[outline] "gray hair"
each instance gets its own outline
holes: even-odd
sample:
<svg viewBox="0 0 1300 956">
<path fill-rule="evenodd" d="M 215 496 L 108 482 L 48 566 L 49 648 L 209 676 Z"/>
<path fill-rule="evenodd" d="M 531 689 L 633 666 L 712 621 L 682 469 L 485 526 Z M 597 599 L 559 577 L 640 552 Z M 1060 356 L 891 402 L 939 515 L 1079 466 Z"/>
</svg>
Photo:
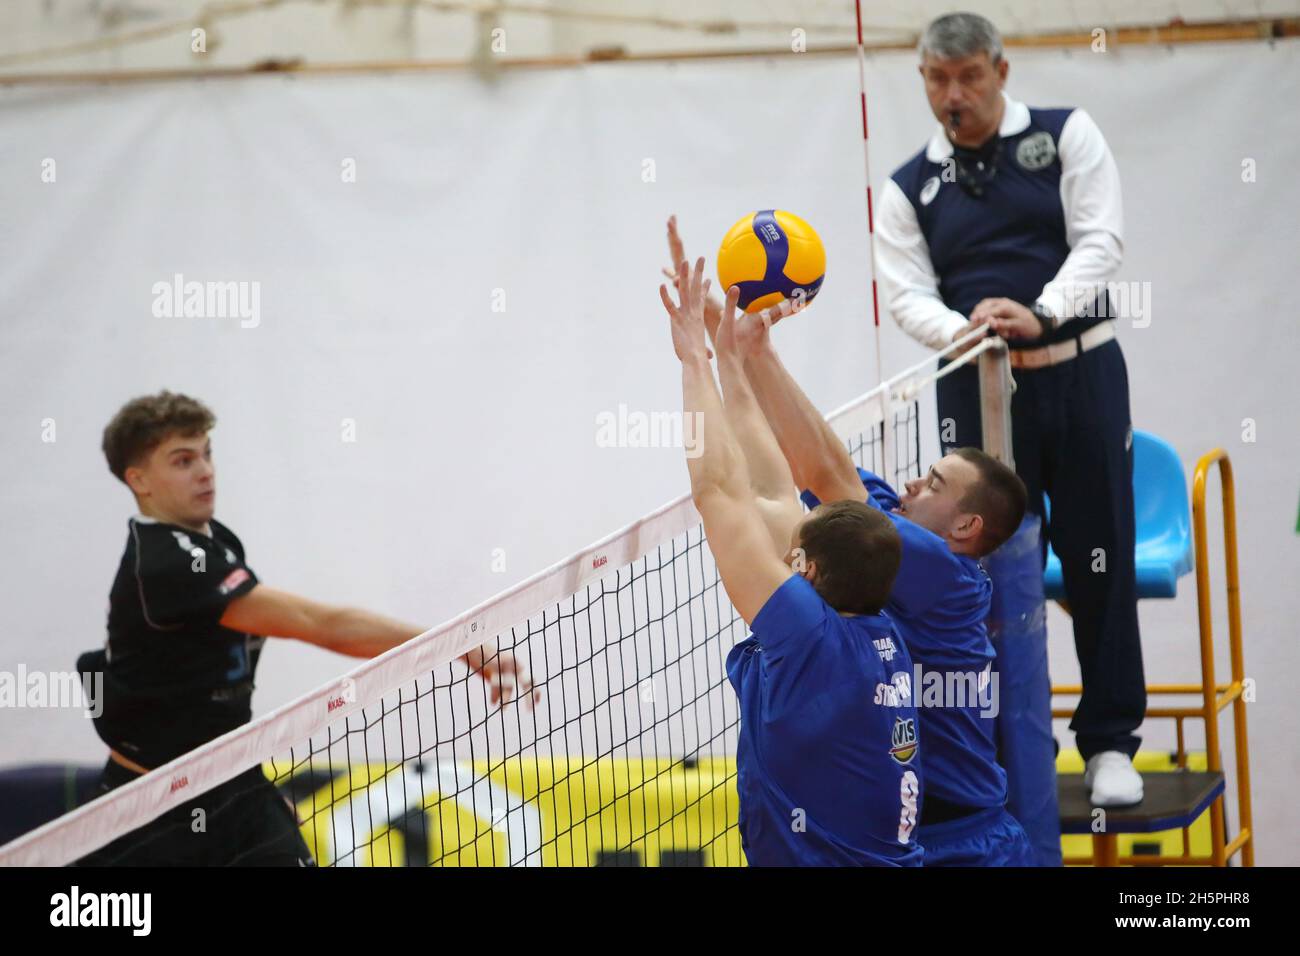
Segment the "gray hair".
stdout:
<svg viewBox="0 0 1300 956">
<path fill-rule="evenodd" d="M 1002 56 L 1003 48 L 1001 35 L 992 22 L 977 13 L 954 13 L 937 18 L 928 25 L 918 45 L 918 51 L 922 62 L 928 53 L 940 59 L 960 59 L 982 51 L 987 52 L 991 61 L 996 64 Z"/>
</svg>

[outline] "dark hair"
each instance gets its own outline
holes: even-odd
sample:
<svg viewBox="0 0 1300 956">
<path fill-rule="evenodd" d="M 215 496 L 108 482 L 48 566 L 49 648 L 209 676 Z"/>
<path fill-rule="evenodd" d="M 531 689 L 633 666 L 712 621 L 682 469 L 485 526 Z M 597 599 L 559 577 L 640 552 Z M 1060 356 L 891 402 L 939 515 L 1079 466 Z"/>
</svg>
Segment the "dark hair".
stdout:
<svg viewBox="0 0 1300 956">
<path fill-rule="evenodd" d="M 983 530 L 976 544 L 976 557 L 983 557 L 996 549 L 1015 533 L 1023 518 L 1027 504 L 1027 492 L 1024 483 L 1012 469 L 978 448 L 962 447 L 952 452 L 975 466 L 979 473 L 979 480 L 966 493 L 959 505 L 963 510 L 980 515 L 983 521 Z"/>
<path fill-rule="evenodd" d="M 124 483 L 127 468 L 139 464 L 156 448 L 173 435 L 188 437 L 198 436 L 212 429 L 216 422 L 215 415 L 199 401 L 184 395 L 163 390 L 156 395 L 137 397 L 122 407 L 107 425 L 103 433 L 102 446 L 110 471 Z"/>
<path fill-rule="evenodd" d="M 887 602 L 901 559 L 901 540 L 893 523 L 885 514 L 860 501 L 844 500 L 819 505 L 800 527 L 799 545 L 807 562 L 816 564 L 815 589 L 832 608 L 841 613 L 877 614 Z"/>
</svg>

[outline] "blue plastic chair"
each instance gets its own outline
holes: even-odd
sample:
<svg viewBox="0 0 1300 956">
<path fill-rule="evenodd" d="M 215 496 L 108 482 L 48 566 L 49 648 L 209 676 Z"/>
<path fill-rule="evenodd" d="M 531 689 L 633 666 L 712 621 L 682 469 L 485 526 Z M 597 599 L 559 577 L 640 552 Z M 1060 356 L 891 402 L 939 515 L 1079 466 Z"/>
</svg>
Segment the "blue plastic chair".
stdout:
<svg viewBox="0 0 1300 956">
<path fill-rule="evenodd" d="M 1171 445 L 1153 434 L 1135 429 L 1133 434 L 1136 543 L 1135 550 L 1138 598 L 1172 598 L 1176 596 L 1177 580 L 1193 569 L 1193 545 L 1190 524 L 1190 506 L 1187 488 L 1179 456 Z M 1065 593 L 1061 563 L 1049 546 L 1044 582 L 1046 596 L 1052 600 L 1065 601 Z"/>
</svg>

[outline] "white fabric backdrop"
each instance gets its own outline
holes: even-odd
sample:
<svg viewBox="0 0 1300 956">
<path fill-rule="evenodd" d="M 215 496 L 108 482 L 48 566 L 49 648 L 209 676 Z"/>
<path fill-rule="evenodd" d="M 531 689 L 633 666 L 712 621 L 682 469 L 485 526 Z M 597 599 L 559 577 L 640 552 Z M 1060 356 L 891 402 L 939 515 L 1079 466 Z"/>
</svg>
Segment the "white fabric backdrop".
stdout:
<svg viewBox="0 0 1300 956">
<path fill-rule="evenodd" d="M 849 57 L 515 71 L 491 87 L 465 75 L 287 78 L 0 92 L 0 402 L 1 528 L 0 592 L 9 616 L 0 669 L 70 669 L 78 651 L 103 641 L 104 605 L 134 503 L 107 472 L 97 446 L 106 420 L 128 398 L 166 386 L 200 396 L 218 412 L 219 517 L 237 530 L 262 580 L 321 599 L 366 606 L 428 627 L 539 569 L 685 490 L 680 450 L 597 448 L 595 417 L 622 404 L 647 412 L 679 408 L 679 382 L 656 293 L 665 216 L 679 211 L 689 251 L 712 254 L 718 237 L 742 212 L 772 206 L 794 209 L 818 227 L 829 250 L 828 281 L 813 310 L 778 330 L 779 346 L 815 401 L 827 410 L 875 384 L 855 66 Z M 1208 447 L 1225 444 L 1237 463 L 1248 668 L 1260 681 L 1251 721 L 1261 862 L 1300 862 L 1297 812 L 1283 791 L 1300 769 L 1292 732 L 1297 706 L 1281 676 L 1296 664 L 1297 495 L 1300 455 L 1291 420 L 1300 399 L 1293 368 L 1300 336 L 1290 306 L 1300 115 L 1282 108 L 1300 93 L 1299 45 L 1293 42 L 1088 53 L 1015 52 L 1009 91 L 1032 105 L 1081 104 L 1097 119 L 1120 163 L 1127 221 L 1124 279 L 1152 283 L 1152 325 L 1120 330 L 1132 381 L 1135 423 L 1170 438 L 1190 465 Z M 932 125 L 910 53 L 870 58 L 874 182 L 921 146 Z M 103 757 L 89 724 L 71 711 L 0 710 L 0 763 Z M 154 318 L 152 285 L 179 273 L 192 280 L 261 282 L 261 325 L 241 330 L 238 318 Z M 1188 578 L 1179 600 L 1142 607 L 1149 680 L 1194 680 L 1194 607 Z M 272 642 L 261 667 L 256 711 L 262 713 L 347 669 L 347 660 L 304 646 Z M 1067 620 L 1052 617 L 1052 667 L 1058 683 L 1078 676 Z M 924 354 L 885 319 L 884 367 L 894 370 Z M 357 182 L 340 181 L 344 158 L 356 159 Z M 1257 182 L 1242 183 L 1241 161 L 1256 160 Z M 342 419 L 356 420 L 356 443 L 341 441 Z M 40 181 L 45 158 L 56 161 L 57 182 Z M 1256 421 L 1257 443 L 1242 442 L 1244 418 Z M 1173 735 L 1150 726 L 1149 744 L 1163 747 Z M 42 442 L 42 420 L 54 419 L 57 441 Z M 492 312 L 493 289 L 504 289 L 506 312 Z M 494 548 L 504 549 L 506 572 L 492 571 Z M 654 160 L 655 182 L 643 182 L 644 160 Z"/>
</svg>

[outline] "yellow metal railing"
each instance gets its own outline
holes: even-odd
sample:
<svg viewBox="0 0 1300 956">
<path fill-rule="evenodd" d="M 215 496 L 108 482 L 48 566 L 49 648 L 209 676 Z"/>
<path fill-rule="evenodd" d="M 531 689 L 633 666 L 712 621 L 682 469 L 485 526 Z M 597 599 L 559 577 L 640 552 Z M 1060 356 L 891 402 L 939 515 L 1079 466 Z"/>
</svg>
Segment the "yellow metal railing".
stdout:
<svg viewBox="0 0 1300 956">
<path fill-rule="evenodd" d="M 1094 857 L 1067 857 L 1064 864 L 1131 865 L 1223 865 L 1240 850 L 1244 866 L 1254 866 L 1254 848 L 1250 791 L 1244 667 L 1242 644 L 1234 481 L 1230 459 L 1222 449 L 1214 449 L 1200 458 L 1194 471 L 1192 494 L 1193 525 L 1202 683 L 1198 684 L 1160 684 L 1147 686 L 1148 695 L 1200 695 L 1201 706 L 1147 708 L 1146 717 L 1172 719 L 1176 722 L 1177 743 L 1176 764 L 1183 769 L 1188 764 L 1183 722 L 1187 719 L 1201 719 L 1205 725 L 1207 770 L 1222 772 L 1218 714 L 1231 704 L 1233 711 L 1240 833 L 1229 843 L 1226 839 L 1224 795 L 1217 797 L 1211 805 L 1211 856 L 1191 855 L 1189 828 L 1183 827 L 1183 855 L 1156 857 L 1119 856 L 1113 835 L 1094 837 Z M 1221 480 L 1231 679 L 1227 684 L 1216 683 L 1211 609 L 1206 508 L 1206 484 L 1211 468 L 1218 464 Z M 1065 685 L 1052 687 L 1052 695 L 1077 696 L 1083 692 L 1080 685 Z M 1053 708 L 1053 718 L 1071 718 L 1074 710 L 1067 708 Z"/>
<path fill-rule="evenodd" d="M 1193 522 L 1207 755 L 1210 770 L 1222 770 L 1217 714 L 1231 702 L 1233 710 L 1240 832 L 1228 847 L 1224 847 L 1224 797 L 1217 798 L 1212 807 L 1212 826 L 1216 865 L 1225 865 L 1227 859 L 1240 848 L 1245 866 L 1254 866 L 1246 710 L 1242 690 L 1245 682 L 1241 628 L 1239 578 L 1233 471 L 1229 457 L 1222 449 L 1214 449 L 1201 457 L 1197 464 L 1193 480 Z M 1215 676 L 1206 518 L 1206 483 L 1211 466 L 1218 463 L 1220 473 L 1224 537 L 1224 553 L 1227 594 L 1231 681 L 1226 694 L 1220 695 Z"/>
</svg>

